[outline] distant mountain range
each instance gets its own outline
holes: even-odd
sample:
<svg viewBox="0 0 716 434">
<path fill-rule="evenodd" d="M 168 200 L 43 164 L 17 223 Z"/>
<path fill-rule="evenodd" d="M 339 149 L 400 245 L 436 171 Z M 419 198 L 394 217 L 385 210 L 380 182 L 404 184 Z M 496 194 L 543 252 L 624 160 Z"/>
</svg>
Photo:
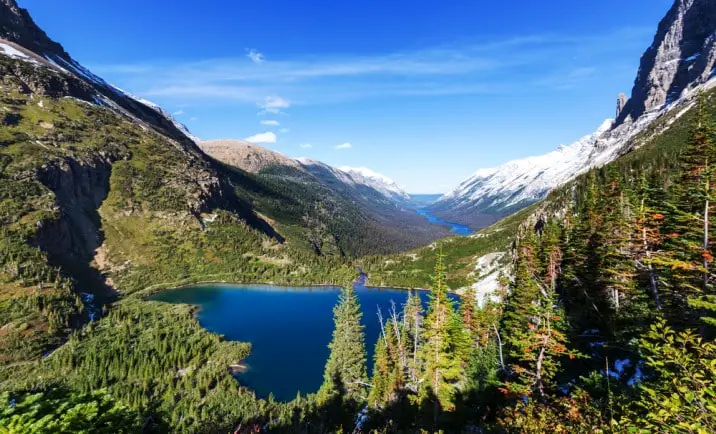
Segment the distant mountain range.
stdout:
<svg viewBox="0 0 716 434">
<path fill-rule="evenodd" d="M 197 141 L 198 145 L 208 154 L 222 162 L 242 169 L 252 173 L 258 173 L 272 166 L 285 166 L 295 168 L 316 175 L 321 173 L 330 174 L 332 179 L 340 181 L 351 187 L 360 187 L 372 189 L 388 199 L 393 200 L 398 204 L 408 203 L 411 199 L 404 189 L 388 177 L 365 167 L 354 168 L 347 166 L 333 167 L 317 160 L 305 158 L 294 159 L 286 156 L 281 153 L 250 142 L 238 140 L 214 140 L 212 141 Z"/>
<path fill-rule="evenodd" d="M 601 123 L 595 132 L 567 146 L 561 146 L 548 154 L 511 161 L 497 167 L 479 170 L 431 206 L 433 212 L 444 219 L 469 225 L 475 229 L 485 227 L 504 217 L 541 199 L 551 190 L 593 167 L 602 166 L 640 145 L 632 140 L 641 132 L 646 130 L 655 120 L 690 98 L 699 90 L 713 85 L 716 59 L 716 3 L 712 0 L 677 0 L 661 22 L 652 44 L 642 56 L 640 67 L 630 98 L 620 94 L 618 99 L 615 120 L 609 119 Z"/>
</svg>

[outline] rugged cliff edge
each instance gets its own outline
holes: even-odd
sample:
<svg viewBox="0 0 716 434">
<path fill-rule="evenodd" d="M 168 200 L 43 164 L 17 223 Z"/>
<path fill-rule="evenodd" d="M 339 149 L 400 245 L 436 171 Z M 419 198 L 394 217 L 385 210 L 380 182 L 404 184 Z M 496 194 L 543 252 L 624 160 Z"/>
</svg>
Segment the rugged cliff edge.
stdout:
<svg viewBox="0 0 716 434">
<path fill-rule="evenodd" d="M 469 225 L 478 229 L 544 198 L 549 191 L 592 168 L 601 166 L 638 147 L 642 141 L 634 139 L 650 127 L 655 120 L 665 116 L 674 108 L 688 106 L 699 90 L 709 88 L 714 82 L 714 67 L 716 63 L 716 2 L 709 0 L 677 0 L 658 27 L 653 43 L 644 53 L 630 99 L 622 94 L 617 98 L 616 120 L 603 122 L 595 132 L 567 146 L 561 146 L 551 153 L 508 162 L 495 168 L 481 169 L 435 203 L 431 208 L 439 217 Z"/>
<path fill-rule="evenodd" d="M 709 0 L 677 0 L 659 24 L 653 43 L 642 56 L 639 69 L 630 98 L 617 118 L 617 124 L 638 119 L 643 113 L 656 109 L 660 109 L 663 105 L 678 100 L 684 91 L 705 83 L 713 76 L 716 62 L 716 2 Z"/>
</svg>

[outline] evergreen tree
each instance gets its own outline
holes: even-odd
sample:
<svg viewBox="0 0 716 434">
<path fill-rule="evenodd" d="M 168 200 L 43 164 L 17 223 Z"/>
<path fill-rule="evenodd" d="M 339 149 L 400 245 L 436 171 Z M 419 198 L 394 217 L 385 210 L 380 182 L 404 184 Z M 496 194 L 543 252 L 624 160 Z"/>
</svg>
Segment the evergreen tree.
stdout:
<svg viewBox="0 0 716 434">
<path fill-rule="evenodd" d="M 479 307 L 477 303 L 477 296 L 475 290 L 470 285 L 460 299 L 459 309 L 460 317 L 461 317 L 465 328 L 473 341 L 477 341 L 480 329 L 480 325 L 478 315 Z"/>
<path fill-rule="evenodd" d="M 699 102 L 699 111 L 690 142 L 680 157 L 679 179 L 672 189 L 671 200 L 667 203 L 668 209 L 667 221 L 669 234 L 664 246 L 665 254 L 659 258 L 659 262 L 670 269 L 669 277 L 675 303 L 674 310 L 686 312 L 687 301 L 700 312 L 696 314 L 702 316 L 708 311 L 716 312 L 716 305 L 714 297 L 714 283 L 710 277 L 713 265 L 714 221 L 714 185 L 716 174 L 716 149 L 712 124 L 705 114 L 705 100 L 702 95 Z M 682 313 L 681 317 L 688 322 L 694 322 L 692 318 Z M 716 320 L 707 317 L 703 320 L 716 326 Z"/>
<path fill-rule="evenodd" d="M 455 321 L 456 314 L 452 302 L 448 296 L 442 247 L 437 256 L 430 297 L 422 338 L 421 357 L 423 368 L 422 378 L 423 380 L 420 397 L 424 403 L 428 400 L 433 400 L 433 415 L 436 422 L 441 408 L 445 410 L 452 410 L 454 406 L 456 383 L 460 380 L 461 368 L 461 360 L 459 352 L 451 338 L 457 334 L 456 328 L 460 321 Z"/>
<path fill-rule="evenodd" d="M 342 289 L 339 301 L 334 310 L 334 322 L 335 326 L 332 340 L 329 345 L 330 355 L 325 367 L 324 376 L 324 382 L 318 394 L 325 399 L 337 393 L 340 398 L 360 401 L 365 398 L 365 387 L 367 383 L 366 358 L 363 327 L 360 322 L 362 315 L 357 297 L 351 286 L 347 286 Z"/>
<path fill-rule="evenodd" d="M 413 391 L 417 390 L 417 386 L 421 372 L 421 365 L 419 356 L 420 352 L 422 328 L 423 322 L 423 308 L 421 299 L 418 293 L 409 292 L 408 297 L 403 309 L 403 327 L 404 343 L 407 356 L 406 368 L 408 372 L 407 375 L 409 382 L 409 386 Z"/>
<path fill-rule="evenodd" d="M 510 350 L 509 354 L 512 361 L 511 369 L 514 376 L 507 383 L 509 391 L 522 396 L 529 396 L 536 391 L 539 398 L 544 398 L 548 387 L 554 387 L 552 382 L 559 368 L 559 359 L 564 356 L 575 357 L 576 353 L 568 350 L 566 342 L 564 314 L 553 288 L 537 279 L 538 274 L 550 276 L 550 270 L 557 266 L 546 260 L 546 271 L 541 273 L 535 269 L 535 236 L 528 233 L 523 241 L 518 254 L 514 286 L 508 304 L 503 327 L 509 335 L 508 340 Z M 554 239 L 549 237 L 545 240 L 549 245 Z M 547 247 L 550 252 L 557 247 Z M 555 258 L 554 252 L 547 256 Z M 550 283 L 557 280 L 549 277 Z"/>
</svg>

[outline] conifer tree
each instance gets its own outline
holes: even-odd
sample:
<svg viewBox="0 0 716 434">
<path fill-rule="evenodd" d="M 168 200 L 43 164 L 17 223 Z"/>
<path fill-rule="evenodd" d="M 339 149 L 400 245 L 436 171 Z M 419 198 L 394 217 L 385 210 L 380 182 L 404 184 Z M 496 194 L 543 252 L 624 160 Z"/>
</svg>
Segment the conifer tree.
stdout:
<svg viewBox="0 0 716 434">
<path fill-rule="evenodd" d="M 407 356 L 406 368 L 410 387 L 413 391 L 417 390 L 417 386 L 421 370 L 421 366 L 419 356 L 422 343 L 421 339 L 423 320 L 423 308 L 420 296 L 418 293 L 409 292 L 407 301 L 403 309 L 403 324 L 404 344 Z"/>
<path fill-rule="evenodd" d="M 548 260 L 545 265 L 548 271 L 541 273 L 535 269 L 535 237 L 531 233 L 524 237 L 518 254 L 513 291 L 508 302 L 503 328 L 509 334 L 508 339 L 510 350 L 509 354 L 512 361 L 511 369 L 514 376 L 507 383 L 509 391 L 524 396 L 529 396 L 536 391 L 539 398 L 544 398 L 547 390 L 559 367 L 559 358 L 563 356 L 575 357 L 576 353 L 568 350 L 566 346 L 567 339 L 564 333 L 565 319 L 554 289 L 547 284 L 538 280 L 537 276 L 541 274 L 549 276 L 550 269 L 557 267 Z M 553 240 L 547 239 L 548 244 Z"/>
<path fill-rule="evenodd" d="M 448 288 L 446 282 L 445 268 L 443 263 L 444 259 L 441 248 L 437 258 L 428 308 L 423 331 L 421 354 L 423 366 L 422 380 L 423 379 L 420 397 L 423 402 L 429 399 L 433 400 L 433 419 L 437 420 L 440 409 L 450 410 L 454 408 L 455 388 L 461 373 L 461 361 L 459 351 L 451 340 L 456 334 L 455 312 L 452 301 L 448 298 Z"/>
<path fill-rule="evenodd" d="M 677 311 L 685 311 L 687 301 L 700 312 L 696 315 L 702 315 L 708 311 L 716 311 L 714 300 L 714 283 L 710 277 L 713 263 L 714 223 L 714 184 L 716 176 L 716 151 L 712 124 L 705 114 L 705 99 L 702 95 L 699 102 L 698 113 L 690 142 L 680 157 L 680 176 L 672 191 L 672 198 L 669 202 L 667 220 L 669 233 L 664 248 L 665 254 L 660 257 L 659 262 L 670 269 L 670 284 L 673 288 Z M 716 321 L 705 317 L 705 321 L 716 326 Z M 688 322 L 693 321 L 682 313 Z"/>
<path fill-rule="evenodd" d="M 608 177 L 608 183 L 603 194 L 601 202 L 604 217 L 600 229 L 601 234 L 600 238 L 601 242 L 598 248 L 598 253 L 601 257 L 601 264 L 600 277 L 613 312 L 618 315 L 624 301 L 634 295 L 635 288 L 634 243 L 632 238 L 633 232 L 630 204 L 623 191 L 615 173 L 611 172 Z"/>
<path fill-rule="evenodd" d="M 474 342 L 478 339 L 480 325 L 478 315 L 479 307 L 477 303 L 477 296 L 475 290 L 469 285 L 467 289 L 460 300 L 459 309 L 460 317 L 461 317 L 465 328 Z"/>
<path fill-rule="evenodd" d="M 663 244 L 663 226 L 665 217 L 663 213 L 664 205 L 664 190 L 658 186 L 655 180 L 647 178 L 647 174 L 643 173 L 640 178 L 637 194 L 638 201 L 634 227 L 637 246 L 635 253 L 635 262 L 637 267 L 645 276 L 645 280 L 655 306 L 658 311 L 662 309 L 658 270 L 655 266 L 653 259 Z"/>
<path fill-rule="evenodd" d="M 365 398 L 365 387 L 367 383 L 365 342 L 363 328 L 360 322 L 362 315 L 357 297 L 351 286 L 347 286 L 342 289 L 338 303 L 334 309 L 334 320 L 335 326 L 332 340 L 329 345 L 330 355 L 325 367 L 323 384 L 318 394 L 326 399 L 335 394 L 342 398 L 359 401 Z"/>
</svg>

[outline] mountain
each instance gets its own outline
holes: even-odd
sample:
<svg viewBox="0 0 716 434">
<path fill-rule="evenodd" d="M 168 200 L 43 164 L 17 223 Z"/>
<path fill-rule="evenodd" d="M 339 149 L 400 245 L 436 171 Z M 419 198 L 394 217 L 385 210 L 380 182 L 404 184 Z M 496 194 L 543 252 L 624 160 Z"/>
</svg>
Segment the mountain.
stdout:
<svg viewBox="0 0 716 434">
<path fill-rule="evenodd" d="M 204 152 L 185 128 L 155 104 L 110 85 L 75 61 L 59 44 L 51 40 L 13 0 L 0 0 L 0 312 L 0 362 L 10 364 L 39 359 L 47 350 L 62 344 L 69 332 L 101 314 L 103 305 L 128 298 L 143 289 L 206 280 L 315 284 L 343 282 L 356 276 L 351 260 L 359 256 L 409 249 L 447 235 L 444 229 L 428 223 L 413 211 L 404 209 L 372 187 L 356 183 L 348 173 L 331 168 L 332 175 L 320 180 L 299 162 L 246 143 L 240 144 L 249 151 L 237 154 L 233 143 L 207 143 Z"/>
<path fill-rule="evenodd" d="M 197 142 L 204 152 L 224 164 L 248 172 L 250 176 L 232 172 L 230 179 L 235 179 L 235 183 L 250 187 L 242 187 L 243 194 L 249 197 L 253 207 L 263 215 L 269 216 L 278 224 L 289 221 L 302 224 L 310 234 L 303 241 L 309 240 L 310 248 L 323 254 L 330 252 L 351 256 L 358 256 L 384 251 L 388 249 L 403 250 L 419 246 L 450 234 L 444 228 L 431 224 L 407 206 L 409 198 L 388 178 L 366 169 L 362 173 L 338 169 L 319 161 L 304 158 L 292 159 L 280 153 L 246 141 L 230 140 Z M 341 234 L 337 239 L 330 234 Z"/>
<path fill-rule="evenodd" d="M 175 140 L 184 141 L 188 140 L 185 130 L 166 113 L 153 104 L 134 97 L 111 85 L 85 68 L 71 57 L 60 44 L 50 39 L 43 30 L 36 25 L 26 10 L 19 7 L 15 0 L 0 0 L 0 43 L 14 48 L 30 57 L 34 63 L 49 67 L 62 73 L 71 74 L 82 82 L 81 89 L 73 89 L 75 96 L 81 99 L 107 106 L 148 125 Z"/>
<path fill-rule="evenodd" d="M 449 214 L 451 221 L 466 222 L 471 225 L 484 227 L 495 222 L 500 218 L 541 199 L 555 186 L 572 178 L 584 168 L 584 164 L 590 157 L 599 137 L 613 125 L 613 120 L 609 119 L 601 124 L 597 131 L 567 146 L 561 146 L 548 154 L 511 161 L 495 168 L 481 169 L 454 189 L 442 197 L 434 204 L 429 207 L 439 215 Z"/>
<path fill-rule="evenodd" d="M 479 170 L 430 207 L 437 216 L 477 228 L 485 227 L 503 217 L 543 198 L 549 191 L 593 167 L 598 167 L 639 146 L 633 139 L 641 132 L 649 128 L 655 120 L 665 116 L 676 107 L 684 107 L 700 89 L 707 89 L 714 84 L 714 65 L 716 61 L 716 3 L 710 0 L 677 0 L 660 24 L 651 47 L 642 56 L 640 68 L 630 98 L 620 95 L 617 102 L 616 120 L 606 120 L 591 134 L 567 146 L 561 146 L 548 154 L 511 161 L 498 167 Z"/>
<path fill-rule="evenodd" d="M 663 106 L 679 99 L 684 92 L 709 80 L 713 75 L 713 70 L 716 63 L 716 2 L 708 0 L 677 0 L 659 24 L 653 43 L 642 56 L 637 77 L 635 81 L 630 99 L 623 104 L 623 108 L 617 112 L 617 125 L 637 119 L 645 113 L 654 110 L 658 110 Z"/>
<path fill-rule="evenodd" d="M 326 173 L 331 173 L 333 177 L 351 186 L 359 185 L 374 189 L 387 198 L 400 202 L 406 202 L 410 200 L 410 196 L 392 180 L 386 176 L 375 172 L 365 167 L 355 168 L 344 166 L 334 168 L 319 161 L 304 158 L 298 159 L 287 157 L 279 152 L 265 148 L 250 142 L 238 140 L 214 140 L 212 141 L 197 141 L 200 148 L 209 155 L 222 162 L 252 173 L 259 173 L 263 170 L 274 165 L 287 166 L 308 171 L 315 170 L 319 167 Z"/>
<path fill-rule="evenodd" d="M 209 155 L 222 162 L 231 165 L 251 173 L 258 173 L 262 170 L 272 165 L 280 165 L 300 168 L 299 162 L 280 153 L 249 142 L 238 140 L 214 140 L 212 141 L 199 141 L 198 144 L 201 149 Z"/>
<path fill-rule="evenodd" d="M 338 169 L 348 174 L 354 183 L 361 184 L 372 188 L 378 191 L 385 196 L 400 202 L 410 201 L 410 197 L 404 189 L 388 177 L 365 167 L 358 167 L 340 166 Z"/>
</svg>

